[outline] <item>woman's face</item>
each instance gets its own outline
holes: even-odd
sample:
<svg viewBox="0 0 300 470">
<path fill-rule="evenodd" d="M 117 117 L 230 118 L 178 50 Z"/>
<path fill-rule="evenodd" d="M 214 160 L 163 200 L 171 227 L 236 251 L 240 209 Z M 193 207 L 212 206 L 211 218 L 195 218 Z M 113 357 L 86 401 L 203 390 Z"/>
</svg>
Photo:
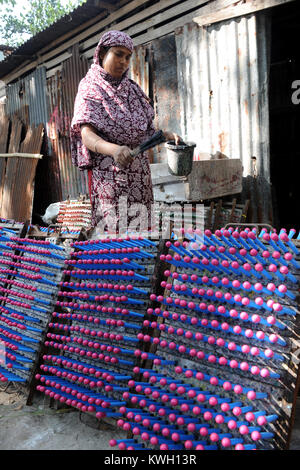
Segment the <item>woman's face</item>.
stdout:
<svg viewBox="0 0 300 470">
<path fill-rule="evenodd" d="M 100 52 L 100 59 L 102 59 L 102 66 L 106 72 L 108 72 L 112 77 L 117 78 L 121 78 L 124 73 L 129 67 L 130 60 L 132 53 L 126 47 L 120 46 L 114 46 L 109 49 L 106 53 L 102 54 Z"/>
</svg>

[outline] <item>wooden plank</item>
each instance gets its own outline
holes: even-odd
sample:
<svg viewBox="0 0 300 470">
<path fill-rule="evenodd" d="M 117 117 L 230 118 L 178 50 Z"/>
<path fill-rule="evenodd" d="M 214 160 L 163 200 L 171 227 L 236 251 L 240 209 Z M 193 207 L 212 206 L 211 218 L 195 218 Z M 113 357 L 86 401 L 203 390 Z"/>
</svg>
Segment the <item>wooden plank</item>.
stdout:
<svg viewBox="0 0 300 470">
<path fill-rule="evenodd" d="M 192 200 L 211 199 L 218 197 L 222 197 L 227 195 L 239 193 L 242 191 L 242 164 L 240 159 L 217 159 L 219 160 L 195 161 L 193 163 L 193 168 L 191 173 L 188 177 L 188 182 L 189 190 L 188 199 Z"/>
<path fill-rule="evenodd" d="M 44 130 L 43 123 L 36 127 L 29 127 L 26 134 L 25 138 L 19 147 L 25 152 L 12 152 L 7 160 L 3 189 L 1 205 L 1 217 L 16 220 L 20 222 L 24 222 L 31 219 L 33 199 L 34 179 L 37 165 L 41 156 L 40 152 L 42 145 Z"/>
<path fill-rule="evenodd" d="M 200 14 L 202 9 L 201 9 L 189 13 L 182 16 L 162 26 L 149 31 L 144 34 L 137 37 L 133 39 L 135 45 L 144 44 L 153 40 L 171 33 L 175 31 L 175 29 L 183 26 L 188 23 L 193 21 L 194 14 Z"/>
<path fill-rule="evenodd" d="M 23 155 L 22 156 L 27 155 L 25 154 L 38 155 L 34 158 L 39 158 L 41 157 L 40 153 L 44 134 L 44 126 L 41 122 L 37 127 L 31 126 L 28 127 L 27 132 L 25 138 L 21 144 L 20 149 Z"/>
<path fill-rule="evenodd" d="M 8 118 L 8 117 L 3 115 L 0 119 L 0 152 L 5 152 L 7 151 L 9 132 L 9 128 L 10 122 Z"/>
<path fill-rule="evenodd" d="M 110 3 L 106 1 L 102 0 L 96 0 L 95 2 L 95 6 L 97 6 L 101 8 L 103 8 L 108 11 L 111 12 L 115 11 L 118 7 L 117 6 Z"/>
<path fill-rule="evenodd" d="M 56 73 L 61 71 L 63 67 L 63 64 L 62 63 L 60 64 L 56 67 L 46 72 L 46 77 L 47 79 L 56 75 Z"/>
<path fill-rule="evenodd" d="M 19 194 L 25 194 L 18 205 L 19 214 L 17 219 L 23 221 L 30 220 L 31 222 L 34 191 L 34 183 L 36 170 L 39 158 L 34 160 L 29 160 L 26 158 L 19 158 L 19 179 L 20 183 Z M 44 132 L 44 125 L 41 124 L 36 127 L 30 126 L 27 131 L 24 141 L 22 142 L 20 150 L 24 152 L 40 152 L 42 147 Z M 25 173 L 28 177 L 24 178 Z M 39 153 L 34 155 L 41 155 Z"/>
<path fill-rule="evenodd" d="M 124 30 L 128 34 L 133 36 L 141 32 L 154 27 L 157 25 L 183 13 L 183 11 L 187 11 L 197 7 L 206 2 L 208 0 L 188 0 L 172 8 L 174 1 L 170 0 L 161 0 L 160 2 L 147 8 L 144 10 L 122 21 L 115 26 L 117 30 Z M 81 44 L 83 50 L 96 45 L 98 41 L 97 37 L 92 37 Z M 145 20 L 142 19 L 149 17 L 151 17 Z"/>
<path fill-rule="evenodd" d="M 246 0 L 242 3 L 233 2 L 232 1 L 233 5 L 225 6 L 224 3 L 226 2 L 218 1 L 213 2 L 205 7 L 199 16 L 195 16 L 192 21 L 196 22 L 199 26 L 204 26 L 229 19 L 257 12 L 265 9 L 274 7 L 288 3 L 296 0 Z"/>
<path fill-rule="evenodd" d="M 181 27 L 188 23 L 193 21 L 194 15 L 200 14 L 203 8 L 201 8 L 186 14 L 160 27 L 150 29 L 145 33 L 140 35 L 133 38 L 134 45 L 136 46 L 140 45 L 145 44 L 153 40 L 174 32 L 176 28 Z M 94 48 L 85 51 L 83 55 L 87 58 L 91 58 L 94 52 Z M 166 20 L 170 17 L 166 14 Z M 116 25 L 116 28 L 120 26 Z"/>
<path fill-rule="evenodd" d="M 234 214 L 236 206 L 237 200 L 235 197 L 232 202 L 232 207 L 231 212 L 229 218 L 229 222 L 233 221 L 234 219 Z"/>
<path fill-rule="evenodd" d="M 15 217 L 14 215 L 15 220 L 22 221 L 31 221 L 32 215 L 32 210 L 34 190 L 34 184 L 36 169 L 39 160 L 33 159 L 18 159 L 17 174 L 16 176 L 18 187 L 13 195 L 14 211 Z"/>
<path fill-rule="evenodd" d="M 181 200 L 192 201 L 197 201 L 218 198 L 228 195 L 236 194 L 242 192 L 242 172 L 243 168 L 240 159 L 214 159 L 210 160 L 204 160 L 194 161 L 192 171 L 188 177 L 178 177 L 168 174 L 167 163 L 151 165 L 152 182 L 155 193 L 155 198 L 160 201 L 169 201 L 171 196 L 173 201 L 178 200 L 178 196 L 181 195 Z M 162 189 L 159 188 L 162 184 Z"/>
<path fill-rule="evenodd" d="M 0 214 L 2 217 L 1 208 L 2 204 L 2 200 L 4 185 L 5 181 L 6 165 L 6 159 L 0 159 Z"/>
<path fill-rule="evenodd" d="M 170 184 L 176 182 L 181 182 L 186 180 L 186 177 L 182 177 L 178 176 L 169 175 L 167 176 L 163 176 L 155 178 L 152 179 L 152 183 L 153 185 L 166 184 Z"/>
<path fill-rule="evenodd" d="M 147 14 L 153 14 L 154 16 L 142 22 L 130 27 L 126 29 L 126 33 L 130 35 L 135 35 L 140 32 L 152 28 L 165 21 L 186 12 L 191 9 L 198 7 L 207 2 L 207 0 L 190 0 L 185 2 L 184 6 L 180 4 L 173 7 L 174 1 L 169 0 L 164 2 L 162 1 L 154 5 L 148 9 Z M 157 8 L 158 6 L 163 8 L 172 7 L 165 11 L 158 11 L 162 8 Z"/>
<path fill-rule="evenodd" d="M 15 177 L 17 170 L 17 159 L 11 158 L 13 159 L 8 159 L 6 167 L 6 171 L 4 180 L 2 196 L 1 207 L 0 213 L 2 218 L 9 219 L 16 219 L 12 216 L 13 212 L 12 210 L 13 200 L 13 195 L 15 187 Z"/>
<path fill-rule="evenodd" d="M 72 53 L 67 51 L 60 55 L 61 56 L 56 57 L 48 62 L 42 64 L 48 69 L 51 70 L 51 68 L 57 67 L 57 66 L 65 61 L 71 57 L 72 57 Z"/>
<path fill-rule="evenodd" d="M 241 216 L 240 221 L 241 222 L 243 223 L 246 222 L 247 217 L 247 213 L 250 205 L 250 199 L 247 199 L 245 202 Z"/>
<path fill-rule="evenodd" d="M 0 203 L 0 211 L 1 217 L 8 219 L 13 219 L 15 218 L 10 216 L 11 212 L 12 195 L 14 190 L 15 181 L 15 177 L 17 170 L 17 163 L 16 159 L 5 159 L 6 163 L 5 168 L 5 173 L 3 179 L 1 200 Z M 17 116 L 13 116 L 12 121 L 10 139 L 8 149 L 9 154 L 18 152 L 20 147 L 21 136 L 23 125 L 21 121 Z"/>
<path fill-rule="evenodd" d="M 212 220 L 214 208 L 214 204 L 215 204 L 213 200 L 210 204 L 209 212 L 208 215 L 207 220 L 207 224 L 206 228 L 210 229 L 211 231 L 212 227 Z"/>
<path fill-rule="evenodd" d="M 222 205 L 222 199 L 219 199 L 215 211 L 214 219 L 213 223 L 213 227 L 212 231 L 214 231 L 220 228 L 220 220 Z"/>
<path fill-rule="evenodd" d="M 23 125 L 21 121 L 18 117 L 14 116 L 12 119 L 12 123 L 11 130 L 10 139 L 8 149 L 8 153 L 14 153 L 19 151 L 21 136 Z"/>
<path fill-rule="evenodd" d="M 0 107 L 0 152 L 7 152 L 9 137 L 10 122 L 8 118 L 5 114 L 5 106 L 2 104 Z M 6 167 L 6 159 L 0 159 L 0 206 L 1 208 L 1 203 L 4 184 L 5 175 Z"/>
</svg>

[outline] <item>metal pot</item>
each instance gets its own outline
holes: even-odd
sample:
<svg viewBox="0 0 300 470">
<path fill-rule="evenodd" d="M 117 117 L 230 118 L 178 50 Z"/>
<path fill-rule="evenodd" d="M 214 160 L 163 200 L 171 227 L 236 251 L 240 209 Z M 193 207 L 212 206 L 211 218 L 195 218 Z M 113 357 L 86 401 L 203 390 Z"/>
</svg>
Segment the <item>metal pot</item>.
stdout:
<svg viewBox="0 0 300 470">
<path fill-rule="evenodd" d="M 169 141 L 166 143 L 167 153 L 167 158 L 168 168 L 169 172 L 173 175 L 180 176 L 187 176 L 191 173 L 192 169 L 193 161 L 194 149 L 196 146 L 196 144 L 192 142 L 186 142 L 176 146 L 174 141 Z"/>
</svg>

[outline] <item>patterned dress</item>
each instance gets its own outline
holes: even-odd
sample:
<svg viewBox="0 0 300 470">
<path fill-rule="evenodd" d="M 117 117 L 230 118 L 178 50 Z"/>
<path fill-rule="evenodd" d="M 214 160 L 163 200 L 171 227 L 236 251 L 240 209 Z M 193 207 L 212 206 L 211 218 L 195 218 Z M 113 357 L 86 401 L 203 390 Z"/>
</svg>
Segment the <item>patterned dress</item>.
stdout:
<svg viewBox="0 0 300 470">
<path fill-rule="evenodd" d="M 85 77 L 80 82 L 74 106 L 74 114 L 71 126 L 71 140 L 72 162 L 81 170 L 89 170 L 91 205 L 92 203 L 92 227 L 101 227 L 106 231 L 117 233 L 126 230 L 126 226 L 138 230 L 140 225 L 141 229 L 149 229 L 151 224 L 151 211 L 153 200 L 151 173 L 147 152 L 138 155 L 128 167 L 122 169 L 115 165 L 114 159 L 109 156 L 92 152 L 83 144 L 81 136 L 81 124 L 90 124 L 95 128 L 98 135 L 109 142 L 120 145 L 125 145 L 132 149 L 153 135 L 155 131 L 153 124 L 154 111 L 150 104 L 149 99 L 135 82 L 128 78 L 128 71 L 124 74 L 121 80 L 116 80 L 101 67 L 98 60 L 101 40 L 95 51 L 94 61 Z"/>
</svg>

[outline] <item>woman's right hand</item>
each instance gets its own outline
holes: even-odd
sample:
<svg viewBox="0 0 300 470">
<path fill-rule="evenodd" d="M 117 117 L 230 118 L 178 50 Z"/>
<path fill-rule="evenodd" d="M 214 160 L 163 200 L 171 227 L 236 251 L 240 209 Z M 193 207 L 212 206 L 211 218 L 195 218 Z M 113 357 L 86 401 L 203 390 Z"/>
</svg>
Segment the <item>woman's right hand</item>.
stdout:
<svg viewBox="0 0 300 470">
<path fill-rule="evenodd" d="M 126 168 L 131 163 L 133 159 L 130 148 L 126 146 L 118 146 L 118 147 L 112 156 L 113 156 L 116 165 L 122 168 Z"/>
</svg>

